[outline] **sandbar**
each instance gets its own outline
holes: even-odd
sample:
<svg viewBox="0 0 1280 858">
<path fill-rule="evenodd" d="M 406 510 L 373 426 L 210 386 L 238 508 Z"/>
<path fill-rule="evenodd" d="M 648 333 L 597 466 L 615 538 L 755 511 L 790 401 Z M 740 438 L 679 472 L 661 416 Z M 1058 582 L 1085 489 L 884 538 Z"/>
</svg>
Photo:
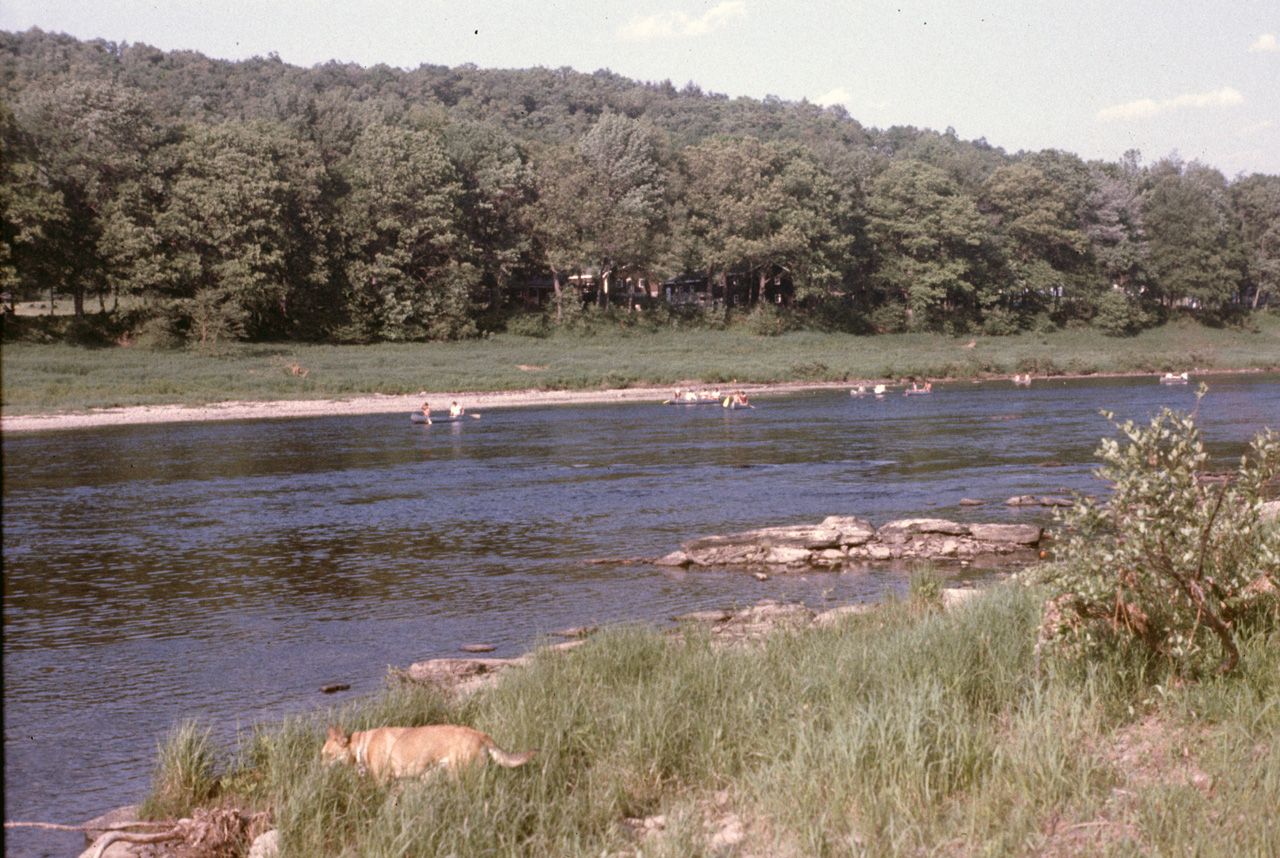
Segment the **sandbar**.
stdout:
<svg viewBox="0 0 1280 858">
<path fill-rule="evenodd" d="M 490 392 L 423 392 L 407 395 L 388 395 L 378 394 L 330 399 L 255 401 L 228 401 L 198 405 L 148 405 L 92 409 L 86 411 L 6 416 L 0 417 L 0 428 L 3 432 L 69 430 L 127 425 L 361 415 L 418 411 L 424 401 L 431 401 L 433 413 L 447 414 L 450 403 L 456 401 L 473 414 L 500 408 L 640 402 L 662 402 L 672 395 L 672 387 L 642 387 L 616 389 L 546 390 L 537 389 Z M 731 389 L 745 392 L 749 397 L 829 387 L 848 387 L 847 383 L 816 383 L 812 384 L 736 385 Z"/>
</svg>

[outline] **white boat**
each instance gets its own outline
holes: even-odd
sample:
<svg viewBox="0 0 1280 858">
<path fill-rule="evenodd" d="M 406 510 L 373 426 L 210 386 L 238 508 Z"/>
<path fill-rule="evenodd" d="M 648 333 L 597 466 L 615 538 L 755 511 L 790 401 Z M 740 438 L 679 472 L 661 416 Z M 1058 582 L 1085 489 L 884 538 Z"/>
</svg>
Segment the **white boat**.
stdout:
<svg viewBox="0 0 1280 858">
<path fill-rule="evenodd" d="M 674 396 L 670 399 L 666 400 L 664 404 L 684 405 L 722 405 L 722 399 L 720 395 L 707 393 L 709 394 L 699 394 Z"/>
<path fill-rule="evenodd" d="M 1160 382 L 1164 384 L 1184 384 L 1189 382 L 1189 372 L 1183 372 L 1181 373 L 1166 373 L 1160 378 Z"/>
<path fill-rule="evenodd" d="M 409 417 L 413 423 L 420 424 L 428 424 L 460 422 L 466 415 L 465 413 L 461 415 L 454 416 L 447 413 L 434 414 L 428 419 L 422 412 L 412 412 Z"/>
</svg>

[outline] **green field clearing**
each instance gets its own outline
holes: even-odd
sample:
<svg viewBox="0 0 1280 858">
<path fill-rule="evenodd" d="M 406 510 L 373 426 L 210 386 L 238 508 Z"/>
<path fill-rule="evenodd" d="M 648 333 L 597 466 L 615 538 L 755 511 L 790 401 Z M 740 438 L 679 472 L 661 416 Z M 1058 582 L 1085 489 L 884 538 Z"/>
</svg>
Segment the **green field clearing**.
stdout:
<svg viewBox="0 0 1280 858">
<path fill-rule="evenodd" d="M 858 336 L 804 331 L 763 338 L 743 329 L 640 332 L 613 330 L 594 336 L 526 337 L 506 334 L 456 343 L 386 343 L 367 346 L 230 344 L 203 351 L 13 343 L 3 346 L 3 412 L 12 415 L 152 404 L 197 404 L 235 400 L 278 400 L 447 391 L 620 388 L 648 385 L 813 382 L 914 378 L 973 379 L 1029 372 L 1040 376 L 1267 369 L 1280 368 L 1280 318 L 1259 314 L 1247 328 L 1212 328 L 1184 321 L 1120 339 L 1089 330 L 998 337 L 956 338 L 935 334 Z"/>
</svg>

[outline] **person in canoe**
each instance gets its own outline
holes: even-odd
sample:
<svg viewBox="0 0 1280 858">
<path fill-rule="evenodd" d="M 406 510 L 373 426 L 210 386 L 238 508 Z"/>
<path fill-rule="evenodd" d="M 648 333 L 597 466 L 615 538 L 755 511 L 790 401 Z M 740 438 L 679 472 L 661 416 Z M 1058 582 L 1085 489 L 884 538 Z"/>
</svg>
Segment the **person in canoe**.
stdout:
<svg viewBox="0 0 1280 858">
<path fill-rule="evenodd" d="M 450 407 L 450 416 L 452 419 L 456 419 L 460 417 L 465 413 L 465 409 L 455 400 Z"/>
<path fill-rule="evenodd" d="M 420 410 L 427 424 L 431 424 L 431 416 L 429 402 L 423 402 Z"/>
</svg>

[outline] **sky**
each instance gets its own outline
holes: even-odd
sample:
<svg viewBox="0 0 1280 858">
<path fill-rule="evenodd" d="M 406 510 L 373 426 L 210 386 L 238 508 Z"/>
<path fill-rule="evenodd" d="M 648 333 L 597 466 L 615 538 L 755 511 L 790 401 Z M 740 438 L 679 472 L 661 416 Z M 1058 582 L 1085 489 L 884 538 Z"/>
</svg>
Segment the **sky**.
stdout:
<svg viewBox="0 0 1280 858">
<path fill-rule="evenodd" d="M 422 64 L 492 68 L 569 67 L 586 74 L 603 68 L 637 81 L 693 83 L 708 93 L 842 105 L 862 125 L 883 129 L 900 124 L 955 133 L 1015 152 L 1057 149 L 1113 162 L 1136 149 L 1147 164 L 1172 155 L 1214 166 L 1230 178 L 1257 172 L 1280 175 L 1280 0 L 702 0 L 41 0 L 0 0 L 0 30 L 16 32 L 33 27 L 78 37 L 199 51 L 214 58 L 235 60 L 275 53 L 286 63 L 309 67 L 332 60 L 412 69 Z"/>
</svg>

